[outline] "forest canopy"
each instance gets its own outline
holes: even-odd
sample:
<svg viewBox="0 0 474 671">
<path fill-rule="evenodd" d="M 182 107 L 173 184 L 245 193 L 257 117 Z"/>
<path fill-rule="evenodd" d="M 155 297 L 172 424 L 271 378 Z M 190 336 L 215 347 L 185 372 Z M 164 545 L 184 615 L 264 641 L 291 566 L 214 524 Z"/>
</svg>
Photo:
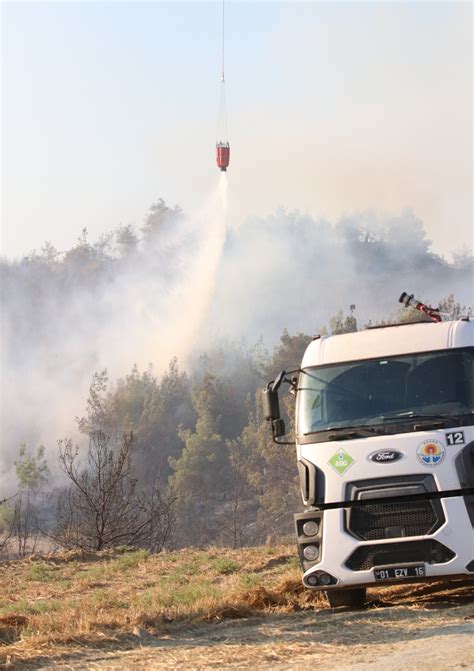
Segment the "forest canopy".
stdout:
<svg viewBox="0 0 474 671">
<path fill-rule="evenodd" d="M 64 477 L 65 457 L 78 482 L 94 487 L 94 473 L 83 471 L 86 460 L 122 454 L 123 488 L 129 499 L 128 515 L 147 522 L 150 510 L 162 510 L 164 526 L 173 524 L 173 541 L 176 545 L 215 543 L 237 546 L 290 532 L 292 514 L 299 506 L 293 448 L 273 446 L 261 414 L 259 389 L 283 368 L 296 368 L 314 332 L 351 332 L 370 323 L 398 321 L 397 298 L 403 289 L 430 303 L 439 304 L 454 318 L 470 308 L 474 263 L 469 252 L 454 253 L 451 262 L 433 253 L 421 222 L 410 212 L 383 220 L 367 212 L 332 223 L 295 212 L 279 211 L 268 218 L 251 220 L 227 234 L 222 254 L 214 263 L 213 275 L 207 272 L 209 257 L 199 240 L 207 234 L 180 211 L 159 200 L 150 208 L 140 229 L 124 224 L 92 243 L 84 227 L 72 249 L 60 252 L 50 242 L 20 260 L 1 259 L 2 364 L 4 392 L 0 473 L 0 500 L 15 493 L 13 473 L 20 477 L 37 456 L 45 470 L 33 490 L 22 484 L 23 509 L 2 514 L 0 525 L 19 524 L 21 515 L 40 506 L 40 489 L 63 501 L 78 500 Z M 126 530 L 140 544 L 161 547 L 172 538 L 161 526 L 148 535 Z M 38 523 L 51 525 L 55 510 L 52 503 Z M 62 538 L 70 538 L 72 518 L 62 519 Z M 138 481 L 148 497 L 139 497 L 133 481 Z M 58 465 L 63 454 L 63 476 Z"/>
</svg>

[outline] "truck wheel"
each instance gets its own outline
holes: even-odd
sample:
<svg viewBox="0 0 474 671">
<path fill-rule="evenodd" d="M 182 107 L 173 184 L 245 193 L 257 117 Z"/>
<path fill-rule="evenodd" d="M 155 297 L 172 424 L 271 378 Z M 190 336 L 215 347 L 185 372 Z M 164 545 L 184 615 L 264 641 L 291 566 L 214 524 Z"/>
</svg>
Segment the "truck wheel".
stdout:
<svg viewBox="0 0 474 671">
<path fill-rule="evenodd" d="M 366 598 L 366 588 L 358 588 L 354 589 L 335 589 L 326 591 L 326 594 L 329 605 L 334 608 L 343 606 L 354 609 L 358 609 L 364 606 Z"/>
</svg>

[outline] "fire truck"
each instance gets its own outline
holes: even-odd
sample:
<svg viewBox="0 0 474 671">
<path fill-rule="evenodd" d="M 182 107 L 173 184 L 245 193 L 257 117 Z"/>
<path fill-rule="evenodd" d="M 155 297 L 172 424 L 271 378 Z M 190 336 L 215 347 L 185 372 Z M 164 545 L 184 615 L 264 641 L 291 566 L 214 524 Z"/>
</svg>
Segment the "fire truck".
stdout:
<svg viewBox="0 0 474 671">
<path fill-rule="evenodd" d="M 368 586 L 474 575 L 474 322 L 467 317 L 452 321 L 442 321 L 439 312 L 402 293 L 401 301 L 422 311 L 429 321 L 368 328 L 359 332 L 313 338 L 297 371 L 283 372 L 264 389 L 264 411 L 276 443 L 285 442 L 285 424 L 280 414 L 279 389 L 286 382 L 296 395 L 295 439 L 297 463 L 304 511 L 294 515 L 299 556 L 303 571 L 303 585 L 314 590 L 325 590 L 331 606 L 362 607 Z"/>
</svg>

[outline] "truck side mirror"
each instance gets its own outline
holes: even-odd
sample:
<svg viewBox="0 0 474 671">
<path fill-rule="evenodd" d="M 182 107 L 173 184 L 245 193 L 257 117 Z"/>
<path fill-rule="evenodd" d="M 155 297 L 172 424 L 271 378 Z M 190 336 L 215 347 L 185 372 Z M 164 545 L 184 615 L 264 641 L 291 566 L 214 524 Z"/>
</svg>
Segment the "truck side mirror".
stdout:
<svg viewBox="0 0 474 671">
<path fill-rule="evenodd" d="M 273 389 L 273 387 L 269 385 L 266 389 L 263 390 L 263 410 L 265 418 L 268 421 L 279 420 L 281 416 L 280 410 L 279 401 L 278 391 Z"/>
<path fill-rule="evenodd" d="M 268 383 L 267 388 L 263 390 L 263 407 L 265 419 L 268 421 L 279 420 L 281 416 L 279 404 L 279 400 L 278 391 L 285 377 L 286 373 L 285 371 L 281 371 L 273 382 Z"/>
<path fill-rule="evenodd" d="M 285 373 L 283 370 L 277 377 L 275 381 L 270 382 L 263 391 L 263 410 L 265 419 L 271 423 L 272 435 L 275 442 L 277 438 L 280 438 L 286 435 L 286 429 L 284 420 L 281 417 L 278 390 L 283 380 Z"/>
</svg>

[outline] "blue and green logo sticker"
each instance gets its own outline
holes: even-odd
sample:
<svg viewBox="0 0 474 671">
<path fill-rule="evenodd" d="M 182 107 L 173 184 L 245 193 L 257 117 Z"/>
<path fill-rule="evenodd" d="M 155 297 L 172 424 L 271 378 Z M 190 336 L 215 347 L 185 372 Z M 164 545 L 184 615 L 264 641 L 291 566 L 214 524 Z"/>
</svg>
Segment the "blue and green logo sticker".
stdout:
<svg viewBox="0 0 474 671">
<path fill-rule="evenodd" d="M 328 463 L 339 475 L 343 475 L 353 464 L 354 460 L 344 449 L 340 449 L 332 456 Z"/>
</svg>

